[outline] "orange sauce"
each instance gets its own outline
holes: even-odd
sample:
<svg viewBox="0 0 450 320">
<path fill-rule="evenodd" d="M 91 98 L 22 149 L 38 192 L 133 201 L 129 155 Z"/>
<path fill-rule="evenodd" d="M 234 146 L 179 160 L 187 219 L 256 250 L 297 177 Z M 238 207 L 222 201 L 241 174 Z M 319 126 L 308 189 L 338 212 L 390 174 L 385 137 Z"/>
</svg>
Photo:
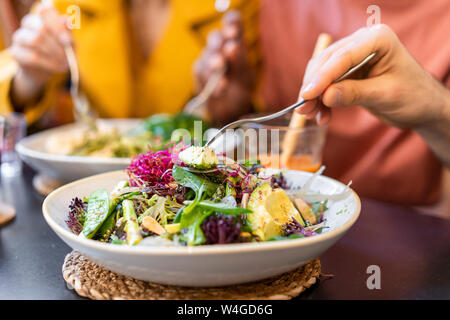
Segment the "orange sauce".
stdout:
<svg viewBox="0 0 450 320">
<path fill-rule="evenodd" d="M 305 155 L 291 156 L 288 160 L 285 166 L 282 165 L 281 160 L 279 155 L 266 154 L 268 155 L 260 156 L 260 160 L 262 165 L 268 168 L 279 169 L 284 169 L 299 170 L 311 172 L 315 172 L 319 170 L 321 166 L 321 162 L 314 162 L 310 155 Z"/>
</svg>

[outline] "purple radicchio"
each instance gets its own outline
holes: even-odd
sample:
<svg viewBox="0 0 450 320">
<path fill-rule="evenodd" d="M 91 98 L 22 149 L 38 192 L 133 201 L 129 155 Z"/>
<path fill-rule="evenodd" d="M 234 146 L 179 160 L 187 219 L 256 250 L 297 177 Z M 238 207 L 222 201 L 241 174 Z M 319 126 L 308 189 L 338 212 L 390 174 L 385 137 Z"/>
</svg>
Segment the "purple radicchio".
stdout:
<svg viewBox="0 0 450 320">
<path fill-rule="evenodd" d="M 68 218 L 66 221 L 67 226 L 77 235 L 81 233 L 83 226 L 85 218 L 85 215 L 87 207 L 87 203 L 82 200 L 81 199 L 76 197 L 76 198 L 72 199 L 72 200 L 69 206 L 69 211 Z"/>
<path fill-rule="evenodd" d="M 228 216 L 220 214 L 212 215 L 206 218 L 202 224 L 201 228 L 204 233 L 206 240 L 206 244 L 225 244 L 242 242 L 241 233 L 242 224 L 240 220 L 237 216 Z"/>
<path fill-rule="evenodd" d="M 317 233 L 311 230 L 306 230 L 295 218 L 291 218 L 291 220 L 283 226 L 283 231 L 284 229 L 285 236 L 289 236 L 293 234 L 300 234 L 306 237 L 309 237 L 317 235 Z"/>
</svg>

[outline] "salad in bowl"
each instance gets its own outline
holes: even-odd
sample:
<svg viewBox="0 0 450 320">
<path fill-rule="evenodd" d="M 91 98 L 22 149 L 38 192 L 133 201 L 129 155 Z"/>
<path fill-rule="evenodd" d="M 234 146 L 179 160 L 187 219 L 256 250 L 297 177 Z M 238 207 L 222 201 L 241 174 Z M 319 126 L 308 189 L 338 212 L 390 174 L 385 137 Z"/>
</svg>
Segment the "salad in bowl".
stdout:
<svg viewBox="0 0 450 320">
<path fill-rule="evenodd" d="M 249 163 L 241 164 L 223 156 L 216 155 L 213 150 L 201 147 L 185 147 L 181 143 L 159 152 L 153 151 L 137 156 L 126 170 L 128 179 L 120 181 L 110 193 L 105 189 L 98 189 L 88 195 L 78 195 L 71 200 L 66 221 L 68 227 L 80 237 L 116 245 L 139 246 L 145 245 L 190 246 L 216 245 L 272 241 L 313 237 L 321 233 L 325 226 L 324 214 L 328 209 L 328 196 L 319 194 L 308 194 L 308 185 L 320 172 L 312 176 L 302 189 L 290 188 L 282 172 L 267 169 L 257 163 Z M 332 195 L 333 199 L 347 196 L 351 189 L 347 188 L 337 195 Z"/>
<path fill-rule="evenodd" d="M 283 171 L 266 168 L 257 163 L 237 163 L 209 150 L 173 145 L 165 150 L 151 152 L 135 157 L 127 169 L 93 176 L 70 183 L 52 192 L 43 202 L 43 215 L 51 229 L 66 243 L 92 261 L 112 271 L 138 279 L 157 283 L 191 287 L 211 287 L 238 284 L 269 278 L 295 269 L 318 257 L 340 239 L 358 219 L 361 208 L 358 196 L 346 185 L 322 175 L 323 168 L 315 173 L 290 170 Z"/>
</svg>

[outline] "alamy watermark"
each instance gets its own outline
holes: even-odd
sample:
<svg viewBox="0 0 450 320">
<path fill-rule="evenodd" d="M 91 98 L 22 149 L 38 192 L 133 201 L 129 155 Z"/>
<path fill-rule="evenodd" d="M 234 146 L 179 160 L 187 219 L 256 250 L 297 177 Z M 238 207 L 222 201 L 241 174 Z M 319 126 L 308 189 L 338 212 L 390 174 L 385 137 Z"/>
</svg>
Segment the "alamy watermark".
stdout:
<svg viewBox="0 0 450 320">
<path fill-rule="evenodd" d="M 77 29 L 81 29 L 81 10 L 79 6 L 75 5 L 71 5 L 67 7 L 66 11 L 67 23 L 67 27 L 71 30 Z"/>
<path fill-rule="evenodd" d="M 381 288 L 381 268 L 377 265 L 371 265 L 367 267 L 366 273 L 371 275 L 367 278 L 366 285 L 369 290 L 380 290 Z"/>
<path fill-rule="evenodd" d="M 379 6 L 377 5 L 371 5 L 367 7 L 366 13 L 370 15 L 367 19 L 367 27 L 370 27 L 381 23 L 381 10 Z"/>
</svg>

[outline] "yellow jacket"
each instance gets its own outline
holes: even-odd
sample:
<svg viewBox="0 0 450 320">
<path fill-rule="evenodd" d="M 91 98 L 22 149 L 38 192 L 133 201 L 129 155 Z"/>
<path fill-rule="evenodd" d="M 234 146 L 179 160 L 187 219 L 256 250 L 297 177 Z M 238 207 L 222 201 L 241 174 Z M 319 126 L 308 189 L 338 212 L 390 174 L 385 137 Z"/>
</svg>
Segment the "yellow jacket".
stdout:
<svg viewBox="0 0 450 320">
<path fill-rule="evenodd" d="M 147 61 L 138 66 L 139 74 L 133 74 L 131 70 L 132 53 L 129 38 L 126 7 L 123 0 L 54 0 L 54 5 L 61 14 L 69 14 L 71 5 L 77 5 L 81 10 L 80 28 L 73 30 L 76 52 L 79 63 L 82 87 L 99 116 L 120 118 L 133 117 L 145 117 L 155 113 L 173 113 L 179 111 L 194 93 L 192 71 L 193 62 L 197 59 L 206 43 L 207 34 L 212 30 L 220 27 L 222 14 L 216 11 L 213 0 L 170 0 L 171 10 L 170 19 L 162 37 L 156 45 Z M 257 36 L 257 22 L 258 0 L 232 0 L 230 7 L 239 9 L 243 15 L 246 39 L 249 44 L 249 60 L 255 67 L 258 63 Z M 0 53 L 0 112 L 12 110 L 9 98 L 10 82 L 17 69 L 16 65 L 7 50 Z M 36 120 L 52 104 L 58 103 L 57 92 L 62 89 L 67 78 L 55 77 L 38 105 L 27 106 L 26 113 L 29 122 Z"/>
</svg>

